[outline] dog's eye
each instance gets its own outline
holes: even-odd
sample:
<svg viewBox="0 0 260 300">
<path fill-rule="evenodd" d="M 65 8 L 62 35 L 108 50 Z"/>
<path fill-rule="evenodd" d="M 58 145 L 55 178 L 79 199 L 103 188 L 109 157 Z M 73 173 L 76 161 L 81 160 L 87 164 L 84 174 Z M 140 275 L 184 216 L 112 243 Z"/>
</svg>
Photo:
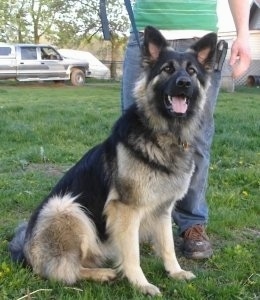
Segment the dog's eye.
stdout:
<svg viewBox="0 0 260 300">
<path fill-rule="evenodd" d="M 192 67 L 188 67 L 187 70 L 188 74 L 191 75 L 196 74 L 197 73 L 196 69 Z"/>
<path fill-rule="evenodd" d="M 175 67 L 171 66 L 168 65 L 164 67 L 163 70 L 165 72 L 169 74 L 172 74 L 174 72 L 174 68 Z"/>
</svg>

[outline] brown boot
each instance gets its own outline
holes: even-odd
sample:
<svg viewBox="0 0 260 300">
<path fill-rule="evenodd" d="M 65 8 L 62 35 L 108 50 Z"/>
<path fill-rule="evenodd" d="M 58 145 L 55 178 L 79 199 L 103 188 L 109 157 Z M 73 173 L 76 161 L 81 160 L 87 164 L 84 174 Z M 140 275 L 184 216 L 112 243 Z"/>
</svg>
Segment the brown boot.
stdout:
<svg viewBox="0 0 260 300">
<path fill-rule="evenodd" d="M 186 230 L 183 234 L 183 253 L 186 258 L 197 259 L 203 259 L 211 257 L 213 253 L 212 247 L 208 237 L 205 231 L 205 227 L 202 225 L 194 225 Z"/>
</svg>

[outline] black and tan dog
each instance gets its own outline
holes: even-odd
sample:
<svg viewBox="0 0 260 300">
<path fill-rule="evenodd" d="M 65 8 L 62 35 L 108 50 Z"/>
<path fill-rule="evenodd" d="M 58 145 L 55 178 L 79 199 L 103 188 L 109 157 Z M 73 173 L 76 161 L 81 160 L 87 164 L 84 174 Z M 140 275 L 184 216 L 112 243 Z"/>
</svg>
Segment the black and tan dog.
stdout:
<svg viewBox="0 0 260 300">
<path fill-rule="evenodd" d="M 157 253 L 162 259 L 169 276 L 178 279 L 190 279 L 195 277 L 191 272 L 181 269 L 175 254 L 172 231 L 171 214 L 175 202 L 183 197 L 187 191 L 194 168 L 193 155 L 193 140 L 203 114 L 203 108 L 206 101 L 205 94 L 209 84 L 209 75 L 213 68 L 217 38 L 214 33 L 206 35 L 197 42 L 186 52 L 179 53 L 170 48 L 160 32 L 152 27 L 146 27 L 144 35 L 143 60 L 143 72 L 135 87 L 136 102 L 116 123 L 108 139 L 90 150 L 75 166 L 71 168 L 34 212 L 28 224 L 20 227 L 10 245 L 11 257 L 17 261 L 22 261 L 30 265 L 34 272 L 44 277 L 59 280 L 67 284 L 72 284 L 79 280 L 86 279 L 104 281 L 115 279 L 118 272 L 123 273 L 132 284 L 146 294 L 155 295 L 160 293 L 159 289 L 148 282 L 140 266 L 139 243 L 144 237 L 152 242 Z M 114 259 L 116 269 L 104 268 L 104 264 L 107 259 Z"/>
</svg>

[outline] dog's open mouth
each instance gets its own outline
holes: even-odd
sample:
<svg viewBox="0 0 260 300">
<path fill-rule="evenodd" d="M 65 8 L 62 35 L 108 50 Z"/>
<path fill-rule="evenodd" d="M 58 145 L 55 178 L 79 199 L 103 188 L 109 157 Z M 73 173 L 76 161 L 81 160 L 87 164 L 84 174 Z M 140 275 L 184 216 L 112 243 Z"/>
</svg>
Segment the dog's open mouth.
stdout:
<svg viewBox="0 0 260 300">
<path fill-rule="evenodd" d="M 168 111 L 175 114 L 179 116 L 183 116 L 186 114 L 188 107 L 189 103 L 189 99 L 186 95 L 182 94 L 174 96 L 165 95 L 165 105 Z"/>
</svg>

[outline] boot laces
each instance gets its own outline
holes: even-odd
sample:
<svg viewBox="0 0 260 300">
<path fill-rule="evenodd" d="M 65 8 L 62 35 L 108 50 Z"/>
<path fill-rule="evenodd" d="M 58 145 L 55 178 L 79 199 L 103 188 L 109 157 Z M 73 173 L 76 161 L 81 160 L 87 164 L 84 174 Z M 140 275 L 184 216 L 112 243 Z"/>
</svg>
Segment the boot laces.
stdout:
<svg viewBox="0 0 260 300">
<path fill-rule="evenodd" d="M 203 225 L 196 225 L 187 229 L 184 233 L 184 238 L 187 239 L 199 241 L 205 240 L 209 240 L 209 239 L 206 233 Z"/>
</svg>

